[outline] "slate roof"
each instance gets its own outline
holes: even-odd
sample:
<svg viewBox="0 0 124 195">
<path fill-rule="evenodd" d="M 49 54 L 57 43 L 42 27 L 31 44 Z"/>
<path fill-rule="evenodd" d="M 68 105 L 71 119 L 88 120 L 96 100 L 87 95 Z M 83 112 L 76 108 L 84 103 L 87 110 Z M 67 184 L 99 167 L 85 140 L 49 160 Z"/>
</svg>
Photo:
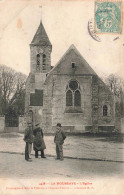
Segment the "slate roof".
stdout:
<svg viewBox="0 0 124 195">
<path fill-rule="evenodd" d="M 47 46 L 51 46 L 51 43 L 46 32 L 44 27 L 42 23 L 42 21 L 41 21 L 39 26 L 36 32 L 32 41 L 30 45 L 34 45 Z"/>
</svg>

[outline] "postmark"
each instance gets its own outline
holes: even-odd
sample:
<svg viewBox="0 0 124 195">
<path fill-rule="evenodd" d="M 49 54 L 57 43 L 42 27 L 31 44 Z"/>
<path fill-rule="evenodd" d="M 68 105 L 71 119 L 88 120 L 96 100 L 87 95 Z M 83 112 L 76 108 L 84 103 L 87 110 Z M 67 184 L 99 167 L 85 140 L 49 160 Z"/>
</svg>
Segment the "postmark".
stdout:
<svg viewBox="0 0 124 195">
<path fill-rule="evenodd" d="M 94 28 L 94 24 L 93 26 L 94 22 L 93 24 L 93 19 L 90 19 L 88 22 L 88 31 L 90 36 L 96 41 L 101 42 L 101 40 L 99 36 L 95 34 L 97 33 L 95 31 Z"/>
<path fill-rule="evenodd" d="M 121 33 L 121 31 L 122 25 L 121 27 L 122 21 L 122 11 L 121 13 L 122 8 L 122 4 L 121 0 L 120 2 L 97 1 L 95 3 L 95 32 L 98 33 Z"/>
</svg>

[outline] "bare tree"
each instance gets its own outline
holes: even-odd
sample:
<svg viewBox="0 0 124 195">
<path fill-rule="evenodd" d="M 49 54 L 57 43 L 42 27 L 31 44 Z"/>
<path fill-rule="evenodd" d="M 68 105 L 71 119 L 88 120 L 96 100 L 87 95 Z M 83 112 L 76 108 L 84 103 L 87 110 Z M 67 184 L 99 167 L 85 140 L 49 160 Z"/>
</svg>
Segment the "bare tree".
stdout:
<svg viewBox="0 0 124 195">
<path fill-rule="evenodd" d="M 116 75 L 112 74 L 110 74 L 105 80 L 105 82 L 106 84 L 116 97 L 120 98 L 121 97 L 121 93 L 124 91 L 123 85 L 124 87 L 124 80 L 120 77 Z"/>
<path fill-rule="evenodd" d="M 24 91 L 26 79 L 26 75 L 25 75 L 21 73 L 17 72 L 11 68 L 4 65 L 0 66 L 0 112 L 1 110 L 2 114 L 5 114 L 8 108 L 9 107 L 13 105 L 15 103 L 22 92 L 23 91 Z"/>
<path fill-rule="evenodd" d="M 27 78 L 26 75 L 23 74 L 19 72 L 16 72 L 14 76 L 15 76 L 14 80 L 15 78 L 15 89 L 14 94 L 10 101 L 12 105 L 13 103 L 14 105 L 14 102 L 18 99 L 22 92 L 24 92 L 25 89 L 26 79 Z"/>
<path fill-rule="evenodd" d="M 115 96 L 115 106 L 116 110 L 115 111 L 117 116 L 119 116 L 119 115 L 123 117 L 124 115 L 124 80 L 120 77 L 116 75 L 112 74 L 110 74 L 105 80 L 105 82 L 106 84 L 113 93 Z"/>
</svg>

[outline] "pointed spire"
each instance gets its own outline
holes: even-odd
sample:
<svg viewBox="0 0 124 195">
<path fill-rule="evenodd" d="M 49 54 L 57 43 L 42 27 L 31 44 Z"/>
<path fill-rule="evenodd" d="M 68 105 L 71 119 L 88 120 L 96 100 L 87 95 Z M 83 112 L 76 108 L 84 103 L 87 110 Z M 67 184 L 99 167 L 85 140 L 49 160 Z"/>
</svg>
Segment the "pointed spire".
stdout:
<svg viewBox="0 0 124 195">
<path fill-rule="evenodd" d="M 42 23 L 42 19 L 40 22 L 40 24 L 37 30 L 35 35 L 34 36 L 33 41 L 32 39 L 31 45 L 38 45 L 47 46 L 51 46 L 51 44 L 47 34 Z"/>
</svg>

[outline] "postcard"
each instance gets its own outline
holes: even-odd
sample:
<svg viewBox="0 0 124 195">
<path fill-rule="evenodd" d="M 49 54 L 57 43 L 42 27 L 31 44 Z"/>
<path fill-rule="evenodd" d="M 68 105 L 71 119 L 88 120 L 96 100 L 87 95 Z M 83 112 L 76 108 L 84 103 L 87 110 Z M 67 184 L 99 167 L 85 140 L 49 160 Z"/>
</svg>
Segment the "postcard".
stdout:
<svg viewBox="0 0 124 195">
<path fill-rule="evenodd" d="M 0 19 L 1 23 L 0 28 L 0 195 L 55 194 L 82 195 L 124 195 L 124 176 L 124 145 L 123 141 L 124 129 L 124 22 L 124 2 L 120 0 L 36 0 L 0 0 Z"/>
</svg>

